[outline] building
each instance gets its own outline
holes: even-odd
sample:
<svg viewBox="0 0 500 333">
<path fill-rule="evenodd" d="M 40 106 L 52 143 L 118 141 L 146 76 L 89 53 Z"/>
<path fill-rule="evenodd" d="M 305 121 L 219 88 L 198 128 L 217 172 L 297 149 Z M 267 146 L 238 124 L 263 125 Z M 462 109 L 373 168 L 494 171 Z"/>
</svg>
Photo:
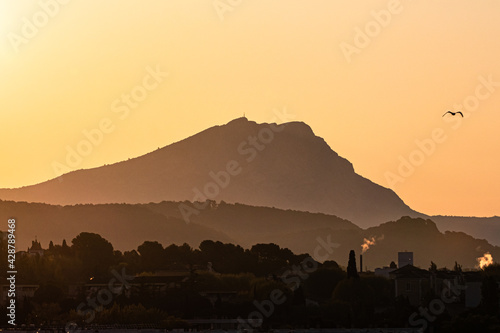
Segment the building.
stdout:
<svg viewBox="0 0 500 333">
<path fill-rule="evenodd" d="M 474 271 L 469 272 L 453 271 L 444 269 L 432 271 L 421 269 L 410 265 L 406 265 L 388 274 L 394 280 L 395 292 L 395 296 L 407 298 L 412 306 L 424 305 L 426 299 L 430 297 L 444 302 L 449 313 L 453 313 L 457 314 L 466 309 L 475 307 L 479 305 L 481 301 L 481 285 L 482 276 L 480 272 Z"/>
<path fill-rule="evenodd" d="M 416 306 L 422 303 L 424 297 L 431 289 L 431 272 L 415 267 L 412 265 L 407 264 L 402 267 L 395 270 L 389 273 L 390 277 L 395 281 L 395 296 L 397 297 L 402 296 L 408 299 L 411 305 Z"/>
<path fill-rule="evenodd" d="M 28 248 L 28 249 L 27 253 L 30 255 L 38 255 L 42 256 L 44 255 L 44 251 L 41 246 L 40 242 L 37 241 L 36 236 L 34 241 L 32 241 L 32 246 Z"/>
<path fill-rule="evenodd" d="M 398 268 L 401 268 L 405 266 L 406 265 L 412 265 L 413 267 L 413 252 L 408 252 L 404 251 L 406 252 L 398 252 Z"/>
<path fill-rule="evenodd" d="M 483 277 L 481 273 L 476 271 L 471 271 L 469 272 L 464 272 L 465 281 L 466 285 L 465 292 L 465 306 L 468 308 L 474 308 L 480 305 L 482 298 L 482 292 L 481 292 Z"/>
<path fill-rule="evenodd" d="M 374 273 L 377 276 L 382 276 L 389 279 L 390 277 L 390 273 L 396 270 L 398 268 L 393 268 L 385 266 L 382 268 L 375 268 Z"/>
<path fill-rule="evenodd" d="M 121 292 L 123 292 L 125 296 L 137 295 L 146 293 L 155 298 L 164 297 L 169 289 L 181 288 L 182 285 L 188 282 L 193 273 L 189 271 L 160 271 L 153 275 L 142 275 L 136 276 L 128 282 L 130 289 L 122 289 Z M 109 281 L 103 279 L 99 281 L 92 279 L 82 287 L 86 297 L 95 297 L 99 291 L 109 289 Z M 120 287 L 120 283 L 118 281 L 114 287 Z"/>
</svg>

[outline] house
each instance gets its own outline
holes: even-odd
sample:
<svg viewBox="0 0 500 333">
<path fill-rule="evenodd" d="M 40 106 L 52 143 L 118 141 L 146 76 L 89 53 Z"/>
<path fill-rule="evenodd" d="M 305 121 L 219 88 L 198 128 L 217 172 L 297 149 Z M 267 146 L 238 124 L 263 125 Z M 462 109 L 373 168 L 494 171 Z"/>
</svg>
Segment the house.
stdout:
<svg viewBox="0 0 500 333">
<path fill-rule="evenodd" d="M 431 272 L 413 266 L 408 264 L 389 273 L 390 277 L 395 281 L 395 293 L 396 297 L 401 296 L 408 298 L 411 305 L 417 306 L 422 303 L 425 296 L 431 289 Z"/>
<path fill-rule="evenodd" d="M 28 249 L 27 253 L 30 255 L 38 255 L 42 256 L 44 255 L 44 251 L 41 246 L 40 242 L 37 241 L 36 236 L 34 241 L 32 241 L 32 246 L 28 248 Z"/>
<path fill-rule="evenodd" d="M 474 308 L 480 305 L 482 298 L 482 294 L 481 292 L 483 277 L 481 273 L 477 271 L 471 271 L 469 272 L 464 272 L 465 282 L 466 286 L 465 293 L 465 306 L 468 308 Z"/>
<path fill-rule="evenodd" d="M 168 289 L 179 288 L 189 280 L 193 273 L 189 271 L 160 271 L 152 275 L 140 275 L 136 276 L 131 280 L 129 282 L 130 290 L 122 290 L 127 297 L 133 294 L 147 293 L 156 299 L 166 295 Z M 99 291 L 103 289 L 109 289 L 109 282 L 104 279 L 98 280 L 92 279 L 82 287 L 87 297 L 95 297 Z M 116 287 L 120 287 L 120 283 L 117 283 Z"/>
<path fill-rule="evenodd" d="M 386 266 L 382 267 L 384 268 L 375 268 L 374 273 L 377 276 L 382 276 L 388 279 L 390 278 L 390 273 L 396 270 L 398 268 L 393 268 Z"/>
<path fill-rule="evenodd" d="M 462 272 L 453 271 L 442 269 L 431 272 L 431 281 L 432 289 L 435 295 L 443 295 L 449 300 L 453 299 L 455 303 L 460 300 L 463 293 L 462 292 L 465 288 L 465 283 L 464 276 Z"/>
</svg>

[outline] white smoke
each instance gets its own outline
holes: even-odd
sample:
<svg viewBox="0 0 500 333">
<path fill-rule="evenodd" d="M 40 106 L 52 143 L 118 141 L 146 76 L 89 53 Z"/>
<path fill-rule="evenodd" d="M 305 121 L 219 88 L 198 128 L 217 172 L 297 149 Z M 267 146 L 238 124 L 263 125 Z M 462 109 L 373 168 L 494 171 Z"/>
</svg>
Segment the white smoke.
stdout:
<svg viewBox="0 0 500 333">
<path fill-rule="evenodd" d="M 369 238 L 371 239 L 364 238 L 363 244 L 361 245 L 362 249 L 362 254 L 364 254 L 370 247 L 371 246 L 375 245 L 376 241 L 379 241 L 384 239 L 384 235 L 379 236 L 381 237 L 376 238 L 373 236 Z"/>
<path fill-rule="evenodd" d="M 482 269 L 492 264 L 493 264 L 493 259 L 492 255 L 488 252 L 486 252 L 483 256 L 476 259 L 478 263 L 478 267 Z"/>
</svg>

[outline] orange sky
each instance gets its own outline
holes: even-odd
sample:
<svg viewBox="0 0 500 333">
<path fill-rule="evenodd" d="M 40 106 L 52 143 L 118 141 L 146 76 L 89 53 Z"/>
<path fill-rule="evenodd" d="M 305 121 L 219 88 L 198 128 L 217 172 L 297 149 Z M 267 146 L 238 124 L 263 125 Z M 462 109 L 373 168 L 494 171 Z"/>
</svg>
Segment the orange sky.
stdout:
<svg viewBox="0 0 500 333">
<path fill-rule="evenodd" d="M 273 109 L 286 107 L 296 120 L 304 121 L 338 153 L 352 162 L 357 173 L 383 186 L 390 187 L 413 209 L 430 214 L 490 216 L 500 214 L 500 132 L 497 127 L 500 122 L 500 42 L 499 1 L 365 1 L 361 2 L 321 0 L 314 3 L 296 0 L 264 1 L 228 0 L 204 1 L 184 0 L 154 1 L 41 0 L 0 3 L 0 167 L 0 187 L 16 187 L 37 183 L 57 176 L 54 165 L 64 164 L 68 148 L 75 149 L 85 138 L 83 131 L 90 132 L 104 122 L 108 131 L 83 158 L 67 169 L 89 168 L 134 157 L 179 140 L 212 126 L 226 123 L 244 113 L 252 120 L 265 123 L 273 118 Z M 464 119 L 440 117 L 449 109 L 467 111 Z M 121 98 L 132 93 L 140 100 L 131 100 L 128 105 Z M 146 77 L 159 70 L 156 82 Z"/>
</svg>

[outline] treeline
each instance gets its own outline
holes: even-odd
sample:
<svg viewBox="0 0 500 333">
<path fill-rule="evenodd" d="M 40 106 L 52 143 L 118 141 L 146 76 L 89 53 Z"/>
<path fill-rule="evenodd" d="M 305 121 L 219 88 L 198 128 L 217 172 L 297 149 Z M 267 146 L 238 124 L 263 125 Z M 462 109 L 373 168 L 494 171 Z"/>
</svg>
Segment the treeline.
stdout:
<svg viewBox="0 0 500 333">
<path fill-rule="evenodd" d="M 61 324 L 71 321 L 83 326 L 88 325 L 85 320 L 89 318 L 88 306 L 80 307 L 89 300 L 88 285 L 106 285 L 113 276 L 112 272 L 122 272 L 138 281 L 142 278 L 162 276 L 163 271 L 183 271 L 187 277 L 182 282 L 159 293 L 152 292 L 145 283 L 132 289 L 113 297 L 112 302 L 92 312 L 91 324 L 130 323 L 154 323 L 169 328 L 187 326 L 181 319 L 224 317 L 234 318 L 238 317 L 245 318 L 255 310 L 254 301 L 265 301 L 273 290 L 281 290 L 287 301 L 270 317 L 275 321 L 288 320 L 292 322 L 303 317 L 292 310 L 298 306 L 305 306 L 306 295 L 320 301 L 330 298 L 337 283 L 345 278 L 346 274 L 335 262 L 331 261 L 320 264 L 306 254 L 297 255 L 288 249 L 282 248 L 275 244 L 257 244 L 248 249 L 232 244 L 204 240 L 196 250 L 187 244 L 165 246 L 155 241 L 146 241 L 136 249 L 123 252 L 115 250 L 111 243 L 98 234 L 83 232 L 74 238 L 69 246 L 64 239 L 61 245 L 51 242 L 42 255 L 18 252 L 16 257 L 17 285 L 38 285 L 34 297 L 18 300 L 17 322 L 36 325 Z M 207 291 L 227 292 L 232 295 L 230 300 L 223 300 L 219 294 L 215 300 L 206 295 Z M 76 296 L 68 296 L 69 289 L 81 286 Z M 304 263 L 308 259 L 309 267 Z M 5 250 L 5 243 L 0 246 Z"/>
<path fill-rule="evenodd" d="M 320 264 L 306 254 L 296 254 L 275 244 L 256 244 L 248 250 L 236 245 L 206 240 L 196 249 L 186 244 L 164 246 L 156 241 L 146 241 L 136 249 L 123 252 L 115 250 L 111 243 L 97 234 L 84 232 L 75 237 L 69 246 L 64 240 L 61 245 L 50 243 L 43 256 L 22 254 L 16 256 L 17 285 L 35 285 L 39 286 L 32 298 L 20 300 L 17 312 L 18 322 L 37 325 L 62 325 L 71 321 L 82 327 L 92 324 L 152 324 L 166 328 L 180 328 L 189 326 L 185 320 L 196 318 L 240 318 L 244 321 L 261 317 L 263 321 L 259 328 L 310 327 L 408 327 L 410 315 L 420 310 L 403 297 L 395 298 L 393 281 L 370 273 L 358 274 L 356 267 L 354 251 L 345 261 L 346 269 L 331 260 Z M 485 281 L 489 281 L 483 292 L 486 301 L 478 308 L 455 317 L 446 312 L 431 324 L 442 332 L 460 332 L 461 328 L 481 324 L 482 333 L 497 330 L 498 304 L 498 286 L 500 265 L 491 265 L 483 271 Z M 76 295 L 70 296 L 68 291 L 73 287 L 95 284 L 107 289 L 108 283 L 115 276 L 113 272 L 124 272 L 133 278 L 134 287 L 106 298 L 102 296 L 99 304 L 98 289 L 89 295 L 89 288 L 80 288 Z M 153 290 L 147 285 L 163 272 L 184 272 L 184 278 L 163 290 Z M 427 294 L 424 304 L 428 304 L 440 295 Z M 89 305 L 89 299 L 97 303 L 96 307 Z M 437 270 L 436 265 L 431 265 L 430 270 Z"/>
<path fill-rule="evenodd" d="M 264 276 L 268 274 L 276 274 L 287 267 L 300 264 L 309 255 L 305 254 L 296 255 L 288 249 L 282 248 L 275 244 L 257 244 L 248 249 L 244 249 L 240 246 L 217 241 L 205 240 L 199 245 L 199 249 L 195 249 L 187 244 L 179 245 L 172 244 L 165 247 L 157 241 L 146 241 L 136 249 L 123 252 L 114 249 L 111 243 L 99 235 L 94 233 L 82 232 L 71 241 L 70 247 L 64 239 L 61 245 L 54 245 L 52 240 L 42 256 L 36 255 L 17 255 L 16 264 L 18 275 L 18 282 L 24 284 L 39 284 L 48 281 L 52 281 L 63 284 L 86 282 L 89 278 L 98 279 L 106 279 L 111 269 L 120 270 L 125 267 L 127 274 L 134 275 L 142 273 L 153 273 L 166 270 L 209 270 L 224 274 L 252 273 L 256 276 Z"/>
</svg>

